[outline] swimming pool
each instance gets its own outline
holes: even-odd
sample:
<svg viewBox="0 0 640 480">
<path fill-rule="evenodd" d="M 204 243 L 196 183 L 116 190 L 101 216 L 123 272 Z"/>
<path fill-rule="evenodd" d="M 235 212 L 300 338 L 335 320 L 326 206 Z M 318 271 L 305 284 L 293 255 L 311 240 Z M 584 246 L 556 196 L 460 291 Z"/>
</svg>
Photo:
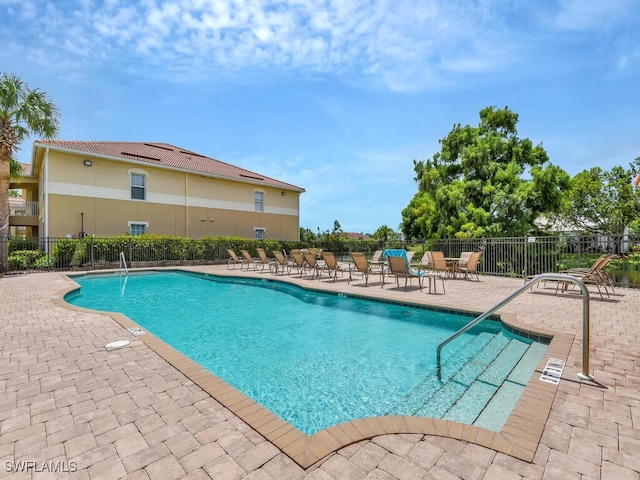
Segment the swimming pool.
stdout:
<svg viewBox="0 0 640 480">
<path fill-rule="evenodd" d="M 98 310 L 122 312 L 140 325 L 307 434 L 312 434 L 329 426 L 357 418 L 387 415 L 418 415 L 452 419 L 499 430 L 509 412 L 544 352 L 546 346 L 517 336 L 503 328 L 501 322 L 487 321 L 454 342 L 444 353 L 443 375 L 448 384 L 442 385 L 435 376 L 435 349 L 439 343 L 469 321 L 469 316 L 310 291 L 277 281 L 218 277 L 172 272 L 131 275 L 127 278 L 110 275 L 73 277 L 82 289 L 64 297 L 69 303 Z M 492 398 L 498 401 L 490 412 L 485 407 Z"/>
</svg>

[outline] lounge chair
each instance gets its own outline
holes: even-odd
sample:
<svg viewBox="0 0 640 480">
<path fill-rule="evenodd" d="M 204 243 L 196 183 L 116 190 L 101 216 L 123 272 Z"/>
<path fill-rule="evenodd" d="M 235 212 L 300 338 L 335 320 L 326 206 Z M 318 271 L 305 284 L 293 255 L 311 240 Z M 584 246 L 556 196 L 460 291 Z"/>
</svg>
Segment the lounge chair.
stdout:
<svg viewBox="0 0 640 480">
<path fill-rule="evenodd" d="M 293 260 L 292 265 L 291 263 L 291 268 L 296 268 L 301 278 L 304 272 L 306 262 L 305 261 L 303 254 L 300 250 L 295 249 L 291 251 L 291 256 Z"/>
<path fill-rule="evenodd" d="M 279 269 L 282 273 L 280 274 L 282 275 L 286 269 L 289 275 L 292 267 L 292 261 L 287 260 L 282 251 L 275 250 L 271 253 L 273 253 L 275 260 L 273 264 L 273 268 L 275 269 L 275 274 L 278 274 Z"/>
<path fill-rule="evenodd" d="M 229 258 L 227 264 L 227 268 L 228 270 L 230 265 L 233 265 L 232 269 L 235 269 L 235 264 L 240 264 L 240 269 L 242 269 L 242 264 L 246 264 L 246 260 L 243 258 L 238 257 L 234 250 L 232 249 L 227 249 L 228 255 L 229 253 Z"/>
<path fill-rule="evenodd" d="M 605 300 L 600 287 L 604 288 L 608 298 L 609 296 L 608 286 L 613 289 L 612 282 L 604 270 L 608 264 L 617 256 L 610 254 L 606 254 L 601 256 L 594 262 L 590 268 L 586 270 L 582 269 L 568 269 L 560 272 L 560 273 L 567 274 L 579 279 L 585 284 L 590 284 L 595 285 L 602 299 Z M 568 288 L 568 282 L 565 282 L 561 291 L 566 291 Z"/>
<path fill-rule="evenodd" d="M 270 271 L 271 271 L 274 265 L 274 260 L 268 258 L 265 251 L 261 248 L 257 248 L 256 250 L 258 254 L 259 258 L 255 262 L 255 268 L 257 271 L 258 265 L 262 265 L 262 270 L 263 272 L 265 267 L 269 267 Z"/>
<path fill-rule="evenodd" d="M 354 263 L 350 267 L 349 274 L 350 274 L 348 284 L 353 278 L 353 274 L 360 274 L 365 280 L 365 286 L 368 286 L 368 277 L 372 274 L 381 276 L 381 289 L 384 285 L 384 270 L 382 265 L 372 265 L 367 259 L 365 254 L 361 252 L 350 252 Z"/>
<path fill-rule="evenodd" d="M 309 251 L 301 251 L 304 258 L 303 270 L 305 274 L 307 270 L 311 270 L 311 280 L 316 276 L 320 279 L 321 272 L 323 267 L 319 263 L 316 258 L 315 254 Z"/>
<path fill-rule="evenodd" d="M 477 271 L 477 269 L 481 256 L 480 252 L 471 252 L 468 260 L 463 263 L 459 263 L 457 269 L 458 273 L 464 274 L 464 279 L 466 279 L 470 276 L 476 275 L 477 282 L 479 278 Z M 462 260 L 462 254 L 461 257 Z"/>
<path fill-rule="evenodd" d="M 413 260 L 414 255 L 415 257 L 415 252 L 413 251 L 408 251 L 406 252 L 407 258 L 410 264 Z"/>
<path fill-rule="evenodd" d="M 376 250 L 373 255 L 370 261 L 371 265 L 382 265 L 386 263 L 383 257 L 383 250 Z"/>
<path fill-rule="evenodd" d="M 332 252 L 322 251 L 321 255 L 325 265 L 321 265 L 321 272 L 326 269 L 331 279 L 332 274 L 333 272 L 333 281 L 335 282 L 339 271 L 343 277 L 345 271 L 349 271 L 349 267 L 345 264 L 343 264 L 337 261 L 334 254 Z"/>
<path fill-rule="evenodd" d="M 406 257 L 400 256 L 387 256 L 390 274 L 395 276 L 398 287 L 399 287 L 399 279 L 404 276 L 405 280 L 405 291 L 407 288 L 407 282 L 413 278 L 417 278 L 419 283 L 420 290 L 422 291 L 422 278 L 424 277 L 424 273 L 418 270 L 411 269 Z"/>
<path fill-rule="evenodd" d="M 437 293 L 437 280 L 440 279 L 442 283 L 443 293 L 446 293 L 444 282 L 444 275 L 440 272 L 426 272 L 418 269 L 412 268 L 406 259 L 406 257 L 400 253 L 399 255 L 394 254 L 395 251 L 384 251 L 388 261 L 390 274 L 396 276 L 397 283 L 399 287 L 399 277 L 405 277 L 405 289 L 406 291 L 407 281 L 414 277 L 419 279 L 420 286 L 420 290 L 422 290 L 422 281 L 424 278 L 428 279 L 429 285 L 429 293 L 431 293 L 433 282 L 433 289 L 434 293 Z"/>
<path fill-rule="evenodd" d="M 254 267 L 254 269 L 257 268 L 256 258 L 251 257 L 247 250 L 240 250 L 243 257 L 247 266 L 247 270 L 252 264 Z"/>
</svg>

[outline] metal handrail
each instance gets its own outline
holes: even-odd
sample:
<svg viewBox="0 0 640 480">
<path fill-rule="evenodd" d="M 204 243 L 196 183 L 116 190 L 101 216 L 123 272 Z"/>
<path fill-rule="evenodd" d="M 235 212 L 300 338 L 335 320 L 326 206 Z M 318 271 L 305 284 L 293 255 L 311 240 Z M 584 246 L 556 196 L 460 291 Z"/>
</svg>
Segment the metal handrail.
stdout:
<svg viewBox="0 0 640 480">
<path fill-rule="evenodd" d="M 128 271 L 125 256 L 124 252 L 121 251 L 120 253 L 120 257 L 119 272 L 121 273 L 123 269 L 123 265 L 124 267 L 124 271 L 127 276 L 128 276 Z"/>
<path fill-rule="evenodd" d="M 586 380 L 594 380 L 593 376 L 589 374 L 589 350 L 590 346 L 589 339 L 590 334 L 589 307 L 589 292 L 584 283 L 577 278 L 573 276 L 565 274 L 558 274 L 547 273 L 537 275 L 524 285 L 482 314 L 476 318 L 439 344 L 437 348 L 437 366 L 436 368 L 438 379 L 441 380 L 441 352 L 443 347 L 484 320 L 497 310 L 518 296 L 532 286 L 542 280 L 554 280 L 560 282 L 571 282 L 575 284 L 580 288 L 583 299 L 583 362 L 582 373 L 578 373 L 578 378 Z"/>
</svg>

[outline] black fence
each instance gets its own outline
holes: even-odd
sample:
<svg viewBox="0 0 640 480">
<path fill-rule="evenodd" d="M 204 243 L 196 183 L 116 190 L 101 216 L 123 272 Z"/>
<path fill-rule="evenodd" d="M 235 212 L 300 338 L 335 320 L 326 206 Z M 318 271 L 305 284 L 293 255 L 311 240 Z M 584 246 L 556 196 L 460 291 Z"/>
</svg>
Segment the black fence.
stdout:
<svg viewBox="0 0 640 480">
<path fill-rule="evenodd" d="M 479 271 L 486 275 L 521 277 L 543 273 L 555 273 L 567 268 L 588 267 L 603 253 L 617 254 L 617 258 L 608 265 L 607 272 L 616 285 L 640 288 L 640 235 L 601 236 L 561 235 L 557 236 L 499 238 L 422 240 L 385 242 L 357 240 L 349 241 L 336 238 L 325 242 L 306 243 L 269 240 L 261 241 L 231 237 L 192 239 L 163 236 L 129 236 L 105 238 L 89 237 L 78 239 L 60 238 L 0 239 L 0 246 L 8 252 L 6 273 L 13 273 L 60 270 L 90 270 L 119 268 L 121 251 L 129 268 L 161 266 L 193 265 L 226 263 L 229 257 L 228 249 L 247 249 L 252 256 L 257 256 L 256 248 L 261 247 L 270 255 L 273 250 L 313 247 L 331 251 L 342 261 L 350 261 L 350 252 L 361 251 L 371 256 L 377 250 L 388 248 L 403 248 L 414 251 L 414 262 L 419 262 L 425 251 L 441 250 L 446 257 L 459 257 L 462 252 L 477 251 L 482 253 Z"/>
</svg>

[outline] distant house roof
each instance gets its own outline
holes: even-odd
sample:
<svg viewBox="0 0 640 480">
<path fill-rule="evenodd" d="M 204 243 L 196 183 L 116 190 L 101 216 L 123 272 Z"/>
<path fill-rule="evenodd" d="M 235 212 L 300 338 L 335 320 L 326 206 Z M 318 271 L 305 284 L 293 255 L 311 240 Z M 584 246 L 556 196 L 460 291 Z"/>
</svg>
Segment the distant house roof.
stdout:
<svg viewBox="0 0 640 480">
<path fill-rule="evenodd" d="M 345 234 L 347 238 L 347 239 L 354 240 L 359 240 L 357 239 L 366 240 L 374 240 L 374 238 L 368 235 L 363 233 L 353 232 L 346 232 Z"/>
<path fill-rule="evenodd" d="M 112 159 L 119 159 L 139 163 L 144 163 L 161 167 L 199 173 L 221 178 L 231 179 L 243 182 L 293 190 L 304 192 L 303 188 L 274 179 L 258 173 L 243 169 L 189 150 L 166 143 L 144 142 L 90 141 L 38 140 L 34 142 L 34 152 L 36 147 L 51 148 L 57 150 L 90 154 Z"/>
</svg>

